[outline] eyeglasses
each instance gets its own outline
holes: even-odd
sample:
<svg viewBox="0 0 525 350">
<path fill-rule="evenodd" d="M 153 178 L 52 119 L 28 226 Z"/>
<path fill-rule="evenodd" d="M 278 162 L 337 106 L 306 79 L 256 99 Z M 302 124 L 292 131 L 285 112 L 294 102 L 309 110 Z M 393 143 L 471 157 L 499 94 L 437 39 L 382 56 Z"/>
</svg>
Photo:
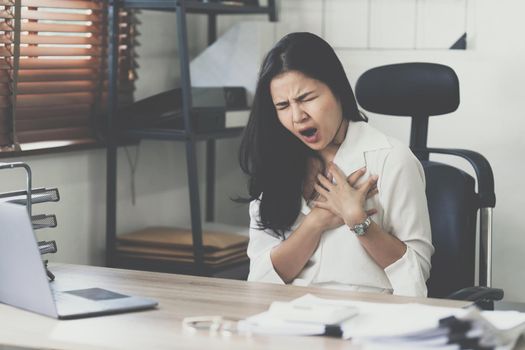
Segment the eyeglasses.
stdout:
<svg viewBox="0 0 525 350">
<path fill-rule="evenodd" d="M 182 324 L 184 330 L 194 332 L 200 330 L 208 330 L 210 333 L 215 334 L 219 333 L 223 335 L 229 335 L 233 333 L 237 332 L 237 324 L 238 320 L 222 317 L 224 316 L 199 316 L 197 317 L 187 317 L 183 319 Z"/>
</svg>

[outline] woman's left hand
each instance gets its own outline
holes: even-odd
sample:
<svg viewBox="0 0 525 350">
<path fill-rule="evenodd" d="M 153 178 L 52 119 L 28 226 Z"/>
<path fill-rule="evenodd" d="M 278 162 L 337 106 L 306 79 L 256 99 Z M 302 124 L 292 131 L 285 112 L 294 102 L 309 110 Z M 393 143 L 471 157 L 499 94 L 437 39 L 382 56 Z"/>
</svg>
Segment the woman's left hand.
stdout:
<svg viewBox="0 0 525 350">
<path fill-rule="evenodd" d="M 332 183 L 329 179 L 321 174 L 318 175 L 319 182 L 314 185 L 317 192 L 324 197 L 324 201 L 319 200 L 314 202 L 316 206 L 326 209 L 337 215 L 350 227 L 363 222 L 371 213 L 376 211 L 372 209 L 367 212 L 364 207 L 366 199 L 377 193 L 377 189 L 372 188 L 376 185 L 378 178 L 376 175 L 368 177 L 367 181 L 359 186 L 352 186 L 352 184 L 348 183 L 345 175 L 342 171 L 333 161 L 328 167 L 329 173 L 333 175 L 336 183 Z"/>
</svg>

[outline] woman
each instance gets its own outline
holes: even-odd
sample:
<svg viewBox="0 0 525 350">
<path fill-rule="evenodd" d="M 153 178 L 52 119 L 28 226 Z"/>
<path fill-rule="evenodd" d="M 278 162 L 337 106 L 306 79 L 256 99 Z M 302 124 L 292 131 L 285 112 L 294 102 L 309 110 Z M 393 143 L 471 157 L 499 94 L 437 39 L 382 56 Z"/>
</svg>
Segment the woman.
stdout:
<svg viewBox="0 0 525 350">
<path fill-rule="evenodd" d="M 268 53 L 262 64 L 250 118 L 241 144 L 240 157 L 241 168 L 249 176 L 250 214 L 251 219 L 248 252 L 250 259 L 249 280 L 302 285 L 313 285 L 352 290 L 381 292 L 412 296 L 427 296 L 426 282 L 430 269 L 430 258 L 433 253 L 423 171 L 419 162 L 406 146 L 371 127 L 358 110 L 354 95 L 341 63 L 328 43 L 312 33 L 292 33 L 280 40 Z"/>
</svg>

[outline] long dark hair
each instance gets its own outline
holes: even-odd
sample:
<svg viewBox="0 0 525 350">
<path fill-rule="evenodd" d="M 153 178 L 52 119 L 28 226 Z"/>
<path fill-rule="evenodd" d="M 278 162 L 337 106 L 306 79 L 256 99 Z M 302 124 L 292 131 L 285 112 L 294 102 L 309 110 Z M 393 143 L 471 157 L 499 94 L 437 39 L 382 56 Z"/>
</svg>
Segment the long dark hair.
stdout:
<svg viewBox="0 0 525 350">
<path fill-rule="evenodd" d="M 270 92 L 270 84 L 273 78 L 284 72 L 296 71 L 326 84 L 341 104 L 343 117 L 348 120 L 359 121 L 366 120 L 359 112 L 353 91 L 341 63 L 331 46 L 321 38 L 313 34 L 305 32 L 287 34 L 269 51 L 262 64 L 249 120 L 242 139 L 239 155 L 240 166 L 244 173 L 248 175 L 248 187 L 249 197 L 246 201 L 260 199 L 260 229 L 270 229 L 275 235 L 284 238 L 284 232 L 290 229 L 300 212 L 302 190 L 307 170 L 307 162 L 310 157 L 318 157 L 317 153 L 304 144 L 280 123 Z"/>
</svg>

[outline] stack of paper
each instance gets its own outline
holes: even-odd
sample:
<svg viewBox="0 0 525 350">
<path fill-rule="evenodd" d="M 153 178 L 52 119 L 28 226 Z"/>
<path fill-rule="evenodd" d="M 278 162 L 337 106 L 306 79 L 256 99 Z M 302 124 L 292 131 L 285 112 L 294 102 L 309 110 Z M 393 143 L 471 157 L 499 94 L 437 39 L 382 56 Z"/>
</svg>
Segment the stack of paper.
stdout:
<svg viewBox="0 0 525 350">
<path fill-rule="evenodd" d="M 321 299 L 309 294 L 288 303 L 296 308 L 301 307 L 317 310 L 336 307 L 356 310 L 354 313 L 348 313 L 348 317 L 331 324 L 316 321 L 314 316 L 297 322 L 290 317 L 273 311 L 273 306 L 267 311 L 239 322 L 239 330 L 248 332 L 295 335 L 321 335 L 329 333 L 334 334 L 334 328 L 338 328 L 342 337 L 362 345 L 366 349 L 398 348 L 403 349 L 422 349 L 426 348 L 443 349 L 477 348 L 482 347 L 505 349 L 511 349 L 521 334 L 525 334 L 525 313 L 513 311 L 480 311 L 476 308 L 462 309 L 431 306 L 419 304 L 391 304 Z"/>
</svg>

